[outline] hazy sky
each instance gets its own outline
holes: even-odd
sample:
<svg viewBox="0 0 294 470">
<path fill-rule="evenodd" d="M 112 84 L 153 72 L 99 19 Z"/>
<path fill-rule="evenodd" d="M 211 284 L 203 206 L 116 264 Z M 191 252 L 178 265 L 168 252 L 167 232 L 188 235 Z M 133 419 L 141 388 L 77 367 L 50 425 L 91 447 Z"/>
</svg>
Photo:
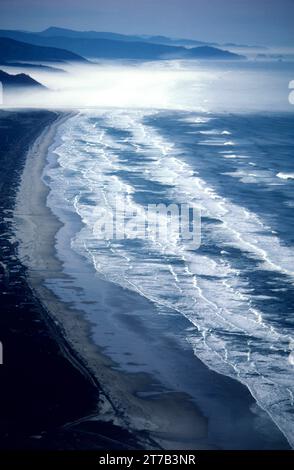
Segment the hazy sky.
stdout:
<svg viewBox="0 0 294 470">
<path fill-rule="evenodd" d="M 41 30 L 49 26 L 61 26 L 83 30 L 91 29 L 127 33 L 161 34 L 179 37 L 187 37 L 209 41 L 250 43 L 284 45 L 290 45 L 294 43 L 294 0 L 0 0 L 0 28 Z"/>
</svg>

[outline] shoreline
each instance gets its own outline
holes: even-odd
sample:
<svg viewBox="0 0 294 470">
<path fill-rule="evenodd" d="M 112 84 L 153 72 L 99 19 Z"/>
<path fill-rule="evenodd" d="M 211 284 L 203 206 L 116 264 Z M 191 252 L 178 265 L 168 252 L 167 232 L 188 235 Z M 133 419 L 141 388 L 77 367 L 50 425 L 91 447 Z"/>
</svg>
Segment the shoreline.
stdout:
<svg viewBox="0 0 294 470">
<path fill-rule="evenodd" d="M 103 395 L 103 412 L 99 411 L 99 419 L 111 420 L 115 424 L 136 433 L 140 443 L 150 448 L 161 448 L 164 438 L 148 437 L 145 433 L 157 433 L 159 429 L 168 435 L 171 426 L 175 426 L 175 418 L 182 419 L 183 442 L 179 439 L 178 445 L 185 448 L 186 433 L 185 426 L 189 425 L 189 430 L 194 439 L 204 439 L 206 431 L 206 421 L 199 413 L 188 397 L 184 402 L 181 412 L 181 418 L 173 413 L 174 407 L 179 405 L 178 397 L 167 393 L 163 400 L 154 400 L 141 399 L 135 395 L 137 386 L 145 388 L 149 381 L 151 386 L 155 378 L 149 377 L 144 373 L 132 375 L 115 371 L 113 361 L 103 354 L 91 339 L 91 329 L 90 325 L 80 312 L 74 311 L 71 306 L 63 304 L 44 284 L 49 279 L 56 276 L 63 277 L 61 262 L 56 257 L 54 247 L 56 234 L 62 225 L 57 219 L 46 204 L 49 189 L 42 180 L 43 171 L 47 161 L 48 152 L 60 123 L 69 118 L 69 115 L 58 120 L 41 134 L 34 143 L 28 154 L 17 198 L 17 203 L 14 215 L 16 219 L 21 219 L 21 224 L 17 223 L 17 238 L 21 240 L 19 252 L 23 261 L 27 267 L 29 284 L 62 335 L 78 357 L 79 362 L 85 366 L 85 370 L 89 371 L 89 376 L 98 383 Z M 173 440 L 169 448 L 177 447 L 174 435 Z M 199 426 L 193 429 L 198 420 Z M 34 191 L 30 191 L 33 183 Z M 180 402 L 185 397 L 180 396 Z M 187 448 L 191 446 L 190 442 Z"/>
<path fill-rule="evenodd" d="M 161 391 L 157 400 L 139 397 L 138 390 L 154 391 L 154 382 L 155 378 L 144 372 L 134 374 L 117 370 L 114 362 L 93 342 L 90 323 L 81 312 L 77 311 L 73 305 L 64 303 L 58 298 L 44 285 L 48 280 L 66 277 L 62 269 L 62 262 L 57 259 L 55 249 L 56 235 L 63 225 L 46 204 L 49 189 L 42 180 L 43 170 L 47 163 L 48 152 L 53 143 L 55 134 L 61 122 L 69 117 L 63 116 L 41 134 L 31 148 L 28 154 L 17 199 L 18 201 L 15 217 L 22 220 L 18 226 L 18 237 L 21 241 L 20 252 L 21 258 L 27 267 L 29 282 L 35 294 L 41 301 L 57 329 L 73 351 L 78 359 L 76 366 L 101 387 L 103 397 L 102 414 L 100 405 L 99 419 L 112 422 L 118 426 L 136 433 L 139 441 L 144 448 L 152 449 L 156 447 L 190 449 L 204 449 L 217 448 L 209 444 L 208 420 L 185 393 Z M 231 379 L 219 379 L 226 389 Z M 207 375 L 214 382 L 216 374 L 211 371 Z M 239 383 L 235 388 L 240 395 L 242 387 Z M 177 429 L 174 433 L 170 429 Z"/>
</svg>

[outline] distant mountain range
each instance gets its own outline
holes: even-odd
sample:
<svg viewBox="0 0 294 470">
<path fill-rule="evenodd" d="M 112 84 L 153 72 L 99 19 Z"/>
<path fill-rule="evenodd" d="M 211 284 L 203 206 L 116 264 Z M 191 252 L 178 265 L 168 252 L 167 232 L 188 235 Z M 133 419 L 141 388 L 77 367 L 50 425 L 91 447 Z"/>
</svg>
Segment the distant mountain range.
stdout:
<svg viewBox="0 0 294 470">
<path fill-rule="evenodd" d="M 22 73 L 21 74 L 13 75 L 7 73 L 1 70 L 0 71 L 0 81 L 2 84 L 5 91 L 5 88 L 22 88 L 33 87 L 41 90 L 42 89 L 46 89 L 46 87 L 45 87 L 38 82 L 27 75 Z"/>
<path fill-rule="evenodd" d="M 194 46 L 211 45 L 216 46 L 216 43 L 208 43 L 203 41 L 187 39 L 182 39 L 170 38 L 165 36 L 139 35 L 130 35 L 108 32 L 86 31 L 78 31 L 69 29 L 54 27 L 49 27 L 49 28 L 37 34 L 46 37 L 62 37 L 73 38 L 96 39 L 105 39 L 122 41 L 129 42 L 143 42 L 166 45 L 181 46 Z"/>
<path fill-rule="evenodd" d="M 84 57 L 96 59 L 124 59 L 147 60 L 172 59 L 235 60 L 242 59 L 246 57 L 208 45 L 199 41 L 194 41 L 196 47 L 184 47 L 184 45 L 172 45 L 176 42 L 181 43 L 188 41 L 190 46 L 192 46 L 193 41 L 183 40 L 175 40 L 161 36 L 130 36 L 113 33 L 102 33 L 93 31 L 83 32 L 51 27 L 44 31 L 37 33 L 9 30 L 0 30 L 0 61 L 8 61 L 25 60 L 36 61 L 40 60 L 47 61 L 85 61 Z M 14 41 L 14 43 L 5 43 L 5 38 Z"/>
<path fill-rule="evenodd" d="M 224 47 L 245 48 L 252 49 L 250 48 L 267 49 L 264 47 L 253 45 L 245 45 L 233 43 L 228 43 L 222 44 L 214 42 L 208 42 L 192 39 L 174 38 L 158 35 L 157 36 L 151 35 L 130 35 L 108 32 L 86 31 L 78 31 L 64 28 L 54 27 L 50 27 L 36 34 L 48 37 L 54 37 L 59 36 L 75 38 L 100 39 L 107 39 L 131 42 L 148 42 L 156 44 L 191 47 L 204 46 L 211 46 L 223 48 Z"/>
</svg>

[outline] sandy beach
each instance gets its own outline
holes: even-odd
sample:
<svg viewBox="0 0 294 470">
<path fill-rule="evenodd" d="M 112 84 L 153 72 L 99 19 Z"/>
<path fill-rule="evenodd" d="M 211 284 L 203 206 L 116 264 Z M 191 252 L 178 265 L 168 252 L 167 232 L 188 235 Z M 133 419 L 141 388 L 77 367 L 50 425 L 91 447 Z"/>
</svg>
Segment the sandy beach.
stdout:
<svg viewBox="0 0 294 470">
<path fill-rule="evenodd" d="M 0 449 L 21 449 L 76 448 L 72 430 L 62 429 L 66 423 L 77 420 L 95 410 L 99 391 L 70 361 L 63 353 L 63 341 L 61 336 L 52 331 L 47 320 L 47 315 L 40 303 L 29 287 L 25 268 L 17 256 L 17 245 L 14 234 L 13 210 L 15 203 L 15 197 L 28 150 L 43 129 L 55 121 L 58 115 L 54 113 L 35 110 L 0 111 L 0 159 L 1 163 L 0 178 L 1 195 L 0 200 L 0 225 L 1 229 L 0 246 L 0 299 L 2 315 L 0 321 L 0 338 L 3 345 L 4 359 L 0 369 L 1 398 L 0 409 Z M 70 392 L 74 388 L 80 397 L 80 402 L 72 398 Z M 82 430 L 80 430 L 80 449 L 84 439 Z M 104 441 L 100 435 L 99 442 Z"/>
</svg>

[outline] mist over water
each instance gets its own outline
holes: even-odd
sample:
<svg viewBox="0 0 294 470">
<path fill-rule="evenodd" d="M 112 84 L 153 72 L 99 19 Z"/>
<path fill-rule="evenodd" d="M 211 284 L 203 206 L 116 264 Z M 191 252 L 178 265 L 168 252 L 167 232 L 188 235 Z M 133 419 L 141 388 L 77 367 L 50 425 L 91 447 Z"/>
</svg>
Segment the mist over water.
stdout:
<svg viewBox="0 0 294 470">
<path fill-rule="evenodd" d="M 294 76 L 294 62 L 263 61 L 232 62 L 162 61 L 141 63 L 136 61 L 126 61 L 122 62 L 104 61 L 94 64 L 79 65 L 75 64 L 52 64 L 58 70 L 50 71 L 46 69 L 6 67 L 2 68 L 9 73 L 29 73 L 31 77 L 47 87 L 46 91 L 32 91 L 7 93 L 5 104 L 15 107 L 73 108 L 102 107 L 171 109 L 228 112 L 275 111 L 292 111 L 288 99 L 290 82 Z"/>
</svg>

